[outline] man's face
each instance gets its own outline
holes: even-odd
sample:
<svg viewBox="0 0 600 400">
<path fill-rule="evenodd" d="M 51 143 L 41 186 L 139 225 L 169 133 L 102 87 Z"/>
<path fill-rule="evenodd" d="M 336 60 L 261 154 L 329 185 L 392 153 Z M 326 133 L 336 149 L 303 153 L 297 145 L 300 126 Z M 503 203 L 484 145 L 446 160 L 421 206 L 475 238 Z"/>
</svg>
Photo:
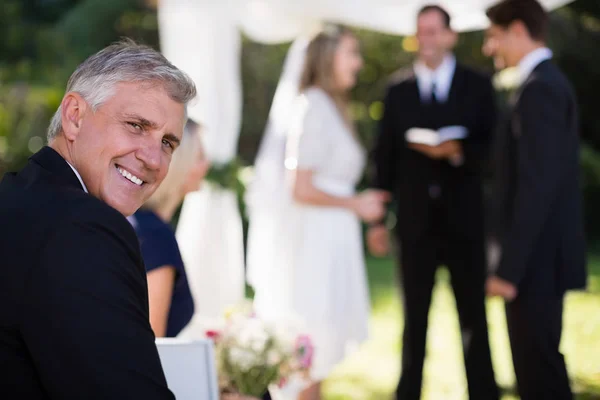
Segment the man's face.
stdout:
<svg viewBox="0 0 600 400">
<path fill-rule="evenodd" d="M 502 69 L 515 66 L 519 63 L 518 50 L 518 36 L 515 32 L 514 27 L 510 26 L 508 28 L 504 28 L 498 25 L 492 24 L 486 32 L 486 36 L 483 47 L 483 53 L 487 56 L 493 58 L 496 69 Z"/>
<path fill-rule="evenodd" d="M 419 46 L 419 57 L 426 62 L 433 62 L 441 60 L 448 50 L 452 48 L 456 40 L 456 36 L 454 32 L 446 26 L 443 17 L 440 12 L 434 10 L 423 13 L 417 18 L 417 29 L 416 36 Z"/>
<path fill-rule="evenodd" d="M 77 130 L 76 135 L 72 136 L 70 155 L 73 165 L 80 174 L 90 193 L 108 204 L 125 215 L 131 215 L 152 195 L 167 174 L 172 154 L 181 140 L 185 118 L 185 107 L 170 98 L 162 86 L 145 83 L 118 83 L 115 88 L 114 95 L 105 102 L 94 112 L 88 106 L 80 119 L 79 126 L 67 128 Z M 63 116 L 63 130 L 66 123 Z"/>
</svg>

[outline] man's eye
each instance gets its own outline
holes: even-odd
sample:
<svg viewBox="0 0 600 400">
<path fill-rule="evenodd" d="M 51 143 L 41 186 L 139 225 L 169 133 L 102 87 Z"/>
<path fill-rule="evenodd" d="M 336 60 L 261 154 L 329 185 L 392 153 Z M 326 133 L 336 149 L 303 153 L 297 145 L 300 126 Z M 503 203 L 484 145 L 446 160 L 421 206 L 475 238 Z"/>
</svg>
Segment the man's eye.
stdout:
<svg viewBox="0 0 600 400">
<path fill-rule="evenodd" d="M 164 138 L 162 142 L 163 144 L 163 145 L 172 150 L 174 149 L 174 148 L 173 144 L 169 141 L 165 139 Z"/>
<path fill-rule="evenodd" d="M 140 124 L 133 122 L 129 122 L 127 123 L 135 129 L 138 130 L 142 130 L 142 126 Z"/>
</svg>

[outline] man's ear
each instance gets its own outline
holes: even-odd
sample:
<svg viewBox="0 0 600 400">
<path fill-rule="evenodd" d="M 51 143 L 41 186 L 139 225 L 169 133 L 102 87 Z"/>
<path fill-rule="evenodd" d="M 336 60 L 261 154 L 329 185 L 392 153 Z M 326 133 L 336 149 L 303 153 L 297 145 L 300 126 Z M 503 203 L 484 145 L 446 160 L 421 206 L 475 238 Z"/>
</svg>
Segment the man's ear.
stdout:
<svg viewBox="0 0 600 400">
<path fill-rule="evenodd" d="M 74 141 L 78 135 L 82 126 L 83 116 L 84 116 L 88 106 L 87 102 L 83 99 L 81 95 L 75 92 L 69 92 L 64 97 L 61 103 L 61 118 L 62 130 L 67 140 Z"/>
<path fill-rule="evenodd" d="M 450 50 L 454 49 L 458 41 L 458 33 L 457 33 L 451 29 L 448 34 L 447 45 L 447 49 Z"/>
<path fill-rule="evenodd" d="M 519 38 L 524 37 L 530 37 L 530 35 L 529 31 L 524 23 L 520 20 L 515 20 L 509 25 L 508 30 L 510 30 L 512 34 Z"/>
</svg>

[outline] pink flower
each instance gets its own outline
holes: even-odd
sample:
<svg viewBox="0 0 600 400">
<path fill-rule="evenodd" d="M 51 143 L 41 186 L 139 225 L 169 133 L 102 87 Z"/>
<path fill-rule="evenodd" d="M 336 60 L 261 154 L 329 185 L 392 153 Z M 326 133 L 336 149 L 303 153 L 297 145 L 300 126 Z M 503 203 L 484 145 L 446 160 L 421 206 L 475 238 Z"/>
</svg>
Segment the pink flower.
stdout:
<svg viewBox="0 0 600 400">
<path fill-rule="evenodd" d="M 296 343 L 296 353 L 300 364 L 303 369 L 307 369 L 311 367 L 314 351 L 314 347 L 308 335 L 302 335 L 297 338 Z"/>
<path fill-rule="evenodd" d="M 206 332 L 206 336 L 214 341 L 217 341 L 221 335 L 222 334 L 218 331 L 214 330 L 207 330 Z"/>
</svg>

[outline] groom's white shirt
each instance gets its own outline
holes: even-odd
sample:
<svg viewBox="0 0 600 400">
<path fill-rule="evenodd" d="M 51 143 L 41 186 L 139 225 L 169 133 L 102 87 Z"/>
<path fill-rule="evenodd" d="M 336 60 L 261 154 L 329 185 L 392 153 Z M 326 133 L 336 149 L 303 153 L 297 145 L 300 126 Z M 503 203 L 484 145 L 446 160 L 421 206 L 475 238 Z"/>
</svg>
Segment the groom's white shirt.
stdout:
<svg viewBox="0 0 600 400">
<path fill-rule="evenodd" d="M 67 163 L 71 168 L 77 177 L 81 184 L 85 192 L 88 193 L 88 192 L 87 188 L 82 179 L 80 175 L 76 169 L 68 162 Z"/>
<path fill-rule="evenodd" d="M 552 51 L 546 47 L 542 47 L 536 49 L 532 51 L 522 58 L 517 67 L 519 76 L 519 84 L 523 84 L 537 66 L 544 61 L 551 59 L 553 55 Z"/>
</svg>

